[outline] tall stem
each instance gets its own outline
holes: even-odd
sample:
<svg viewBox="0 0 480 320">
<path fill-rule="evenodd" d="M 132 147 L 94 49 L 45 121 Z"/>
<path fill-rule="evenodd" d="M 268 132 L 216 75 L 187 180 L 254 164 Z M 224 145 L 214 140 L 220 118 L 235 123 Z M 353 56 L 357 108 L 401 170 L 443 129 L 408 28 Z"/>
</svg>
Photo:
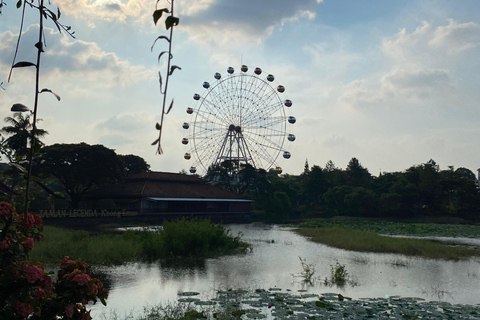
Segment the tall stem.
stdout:
<svg viewBox="0 0 480 320">
<path fill-rule="evenodd" d="M 32 129 L 31 133 L 30 150 L 28 157 L 28 167 L 26 183 L 25 198 L 25 221 L 27 221 L 27 215 L 29 207 L 29 197 L 30 181 L 32 169 L 33 151 L 34 153 L 35 145 L 36 126 L 37 120 L 37 111 L 39 95 L 40 66 L 41 56 L 43 49 L 43 20 L 44 0 L 40 0 L 39 7 L 39 13 L 40 17 L 39 26 L 39 36 L 37 46 L 38 51 L 37 52 L 36 71 L 35 84 L 35 94 L 34 101 L 33 120 Z"/>
<path fill-rule="evenodd" d="M 161 118 L 160 125 L 159 138 L 157 151 L 158 155 L 163 153 L 161 147 L 161 137 L 163 129 L 163 124 L 165 112 L 167 95 L 168 84 L 169 82 L 170 72 L 172 52 L 172 44 L 173 30 L 174 26 L 172 25 L 170 28 L 169 46 L 168 55 L 167 70 L 167 74 L 165 83 L 165 87 L 163 99 L 163 105 Z M 174 15 L 174 0 L 171 0 L 171 8 L 170 13 L 173 18 Z"/>
</svg>

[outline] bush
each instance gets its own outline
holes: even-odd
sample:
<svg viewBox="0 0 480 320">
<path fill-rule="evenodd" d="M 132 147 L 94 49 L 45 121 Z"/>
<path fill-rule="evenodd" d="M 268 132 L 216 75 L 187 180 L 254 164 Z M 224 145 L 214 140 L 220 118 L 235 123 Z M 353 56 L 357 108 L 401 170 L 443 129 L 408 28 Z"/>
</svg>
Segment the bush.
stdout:
<svg viewBox="0 0 480 320">
<path fill-rule="evenodd" d="M 160 234 L 161 236 L 161 248 L 163 257 L 175 257 L 180 256 L 185 257 L 214 255 L 231 252 L 242 246 L 239 235 L 235 237 L 230 234 L 230 231 L 220 224 L 213 224 L 207 220 L 200 220 L 194 219 L 190 220 L 184 218 L 171 221 L 166 221 L 162 224 L 163 229 Z"/>
<path fill-rule="evenodd" d="M 75 261 L 66 256 L 60 263 L 56 281 L 52 280 L 51 273 L 45 272 L 45 264 L 29 259 L 29 254 L 34 248 L 35 242 L 42 239 L 43 222 L 39 215 L 25 214 L 17 214 L 14 207 L 6 202 L 0 202 L 0 319 L 41 319 L 46 320 L 67 319 L 90 320 L 90 312 L 86 310 L 86 306 L 90 301 L 96 303 L 98 298 L 105 306 L 108 293 L 101 281 L 90 276 L 90 272 L 87 264 L 79 259 Z"/>
</svg>

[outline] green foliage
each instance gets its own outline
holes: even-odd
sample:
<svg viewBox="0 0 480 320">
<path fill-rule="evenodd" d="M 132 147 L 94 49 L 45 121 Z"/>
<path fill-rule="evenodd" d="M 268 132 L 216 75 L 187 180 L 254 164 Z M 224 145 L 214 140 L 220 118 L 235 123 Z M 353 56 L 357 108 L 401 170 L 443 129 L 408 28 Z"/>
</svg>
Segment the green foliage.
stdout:
<svg viewBox="0 0 480 320">
<path fill-rule="evenodd" d="M 432 237 L 455 237 L 480 238 L 480 225 L 450 224 L 420 223 L 408 223 L 374 220 L 317 220 L 302 223 L 298 226 L 302 228 L 329 228 L 334 227 L 371 231 L 379 234 L 388 235 L 397 235 L 421 237 L 429 236 Z"/>
<path fill-rule="evenodd" d="M 6 146 L 14 151 L 14 156 L 10 159 L 11 161 L 18 156 L 23 158 L 27 156 L 30 147 L 29 142 L 31 138 L 33 131 L 33 127 L 32 120 L 29 115 L 24 115 L 20 112 L 16 112 L 12 117 L 7 117 L 3 120 L 10 126 L 6 126 L 1 129 L 1 132 L 9 136 L 5 141 Z M 35 133 L 35 146 L 42 146 L 43 144 L 40 140 L 40 138 L 44 137 L 48 132 L 42 129 L 36 128 Z"/>
<path fill-rule="evenodd" d="M 194 220 L 180 219 L 170 222 L 165 222 L 161 228 L 154 231 L 128 231 L 118 234 L 107 234 L 91 235 L 85 231 L 73 231 L 47 226 L 45 230 L 46 238 L 38 247 L 34 254 L 35 258 L 48 262 L 57 260 L 65 255 L 73 257 L 82 257 L 95 264 L 120 264 L 128 261 L 179 258 L 201 258 L 224 254 L 228 254 L 245 249 L 247 245 L 240 240 L 240 235 L 232 236 L 229 230 L 220 224 L 214 224 L 206 220 L 200 221 Z"/>
<path fill-rule="evenodd" d="M 165 53 L 168 53 L 167 58 L 167 71 L 165 81 L 165 85 L 160 71 L 159 76 L 160 91 L 163 96 L 162 111 L 160 123 L 156 123 L 155 127 L 158 132 L 158 138 L 151 144 L 157 146 L 157 153 L 162 155 L 161 141 L 164 117 L 173 107 L 173 98 L 167 110 L 167 91 L 170 77 L 176 69 L 182 69 L 175 65 L 171 66 L 171 61 L 173 58 L 172 51 L 173 29 L 174 26 L 178 26 L 179 22 L 179 18 L 174 15 L 174 1 L 170 0 L 170 9 L 166 8 L 157 9 L 157 5 L 161 0 L 157 0 L 155 10 L 153 14 L 153 20 L 155 25 L 156 25 L 165 12 L 170 14 L 165 19 L 165 26 L 166 30 L 170 30 L 169 37 L 163 35 L 158 37 L 155 40 L 152 46 L 152 52 L 157 40 L 162 39 L 168 41 L 168 51 L 162 51 L 157 58 L 159 63 Z"/>
<path fill-rule="evenodd" d="M 303 281 L 307 283 L 312 284 L 313 277 L 316 271 L 315 268 L 314 264 L 311 264 L 307 263 L 306 259 L 299 257 L 300 262 L 301 264 L 302 270 L 299 274 L 294 276 L 296 276 L 301 277 Z"/>
<path fill-rule="evenodd" d="M 377 177 L 371 176 L 367 169 L 362 166 L 357 158 L 352 158 L 345 170 L 337 168 L 333 162 L 329 161 L 324 169 L 314 165 L 310 170 L 307 166 L 299 176 L 285 175 L 267 175 L 268 183 L 261 187 L 268 192 L 254 192 L 255 209 L 265 211 L 273 206 L 275 201 L 273 195 L 275 191 L 285 192 L 288 196 L 292 205 L 292 212 L 300 212 L 300 218 L 322 218 L 339 216 L 398 218 L 404 219 L 422 216 L 443 217 L 456 217 L 466 219 L 470 221 L 480 221 L 480 191 L 474 173 L 465 168 L 443 170 L 432 160 L 422 164 L 413 166 L 402 172 L 382 173 Z"/>
<path fill-rule="evenodd" d="M 219 254 L 232 252 L 241 246 L 240 236 L 232 236 L 229 230 L 220 224 L 213 224 L 209 221 L 196 219 L 190 220 L 183 218 L 171 222 L 166 220 L 162 225 L 163 229 L 160 234 L 162 237 L 162 244 L 161 251 L 163 257 L 175 257 L 180 256 L 184 257 L 195 256 L 206 256 L 214 254 Z"/>
<path fill-rule="evenodd" d="M 345 284 L 348 279 L 349 274 L 346 270 L 346 266 L 341 264 L 337 261 L 335 265 L 331 265 L 331 278 L 330 276 L 331 282 L 332 282 L 340 286 Z"/>
<path fill-rule="evenodd" d="M 118 155 L 118 156 L 122 163 L 125 176 L 128 176 L 143 173 L 149 171 L 150 167 L 150 165 L 148 165 L 144 159 L 136 155 L 130 154 L 128 155 Z"/>
<path fill-rule="evenodd" d="M 36 162 L 41 164 L 41 166 L 37 166 L 42 174 L 46 176 L 53 176 L 60 182 L 65 189 L 65 192 L 69 195 L 72 207 L 77 208 L 83 195 L 88 191 L 106 184 L 113 183 L 120 180 L 123 177 L 124 169 L 123 163 L 114 151 L 101 145 L 89 145 L 85 143 L 77 144 L 56 144 L 49 146 L 43 148 Z"/>
<path fill-rule="evenodd" d="M 328 228 L 304 228 L 296 230 L 298 233 L 311 239 L 312 241 L 347 250 L 363 252 L 390 253 L 395 253 L 413 256 L 420 256 L 435 259 L 447 259 L 458 260 L 480 255 L 478 251 L 469 248 L 461 247 L 455 247 L 440 243 L 428 240 L 382 236 L 372 231 L 366 231 L 355 229 L 351 229 L 336 227 Z"/>
<path fill-rule="evenodd" d="M 43 319 L 47 320 L 62 319 L 90 319 L 90 313 L 85 306 L 90 302 L 96 303 L 99 299 L 105 306 L 108 293 L 101 281 L 91 277 L 87 263 L 79 259 L 75 261 L 66 256 L 61 261 L 57 270 L 57 278 L 53 280 L 52 273 L 45 272 L 45 264 L 30 258 L 30 254 L 35 247 L 35 241 L 40 241 L 42 237 L 43 222 L 39 216 L 28 213 L 19 215 L 11 205 L 0 201 L 0 319 Z"/>
</svg>

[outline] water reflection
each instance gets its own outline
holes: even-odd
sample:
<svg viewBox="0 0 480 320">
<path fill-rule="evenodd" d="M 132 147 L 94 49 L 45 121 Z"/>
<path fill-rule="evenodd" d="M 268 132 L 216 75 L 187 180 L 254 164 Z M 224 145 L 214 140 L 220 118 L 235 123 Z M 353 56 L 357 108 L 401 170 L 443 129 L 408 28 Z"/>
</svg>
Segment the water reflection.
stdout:
<svg viewBox="0 0 480 320">
<path fill-rule="evenodd" d="M 228 256 L 215 259 L 208 259 L 199 265 L 168 265 L 157 263 L 133 263 L 122 266 L 102 268 L 111 281 L 110 295 L 107 308 L 95 306 L 93 313 L 97 314 L 114 309 L 118 315 L 128 314 L 134 310 L 141 311 L 143 306 L 177 300 L 177 292 L 195 291 L 201 294 L 200 298 L 205 299 L 213 296 L 217 290 L 235 289 L 280 288 L 295 291 L 305 289 L 313 293 L 333 292 L 354 298 L 371 297 L 382 297 L 395 295 L 420 297 L 429 300 L 440 300 L 462 304 L 480 304 L 480 273 L 478 259 L 457 262 L 414 258 L 391 254 L 381 254 L 359 253 L 336 249 L 311 242 L 286 228 L 275 226 L 247 225 L 228 225 L 234 235 L 241 231 L 244 240 L 252 244 L 252 252 L 245 255 Z M 323 278 L 330 276 L 331 268 L 337 261 L 345 266 L 349 274 L 357 285 L 353 286 L 348 284 L 342 287 L 324 285 Z M 316 270 L 313 285 L 308 285 L 292 275 L 302 271 L 299 256 L 314 265 Z"/>
</svg>

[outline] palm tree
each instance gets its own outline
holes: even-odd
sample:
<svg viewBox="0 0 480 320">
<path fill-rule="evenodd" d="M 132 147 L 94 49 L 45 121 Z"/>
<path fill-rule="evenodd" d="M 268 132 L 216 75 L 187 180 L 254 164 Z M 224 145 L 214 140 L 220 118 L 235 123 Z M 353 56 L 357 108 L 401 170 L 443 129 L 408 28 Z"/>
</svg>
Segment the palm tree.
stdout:
<svg viewBox="0 0 480 320">
<path fill-rule="evenodd" d="M 15 151 L 15 156 L 27 156 L 29 148 L 29 141 L 31 137 L 33 126 L 30 120 L 30 115 L 24 115 L 20 112 L 16 112 L 18 113 L 14 113 L 13 117 L 7 117 L 3 120 L 11 126 L 2 127 L 1 132 L 11 136 L 5 140 L 5 145 Z M 34 140 L 34 144 L 37 148 L 44 145 L 39 139 L 45 136 L 48 132 L 42 129 L 36 128 Z"/>
</svg>

